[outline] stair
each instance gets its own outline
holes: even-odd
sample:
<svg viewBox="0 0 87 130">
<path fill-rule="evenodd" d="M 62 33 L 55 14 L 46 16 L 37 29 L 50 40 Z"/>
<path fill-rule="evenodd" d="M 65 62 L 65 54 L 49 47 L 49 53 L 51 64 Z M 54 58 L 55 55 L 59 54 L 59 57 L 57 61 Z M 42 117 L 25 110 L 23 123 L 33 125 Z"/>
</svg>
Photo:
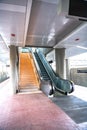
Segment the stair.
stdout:
<svg viewBox="0 0 87 130">
<path fill-rule="evenodd" d="M 37 76 L 36 69 L 34 63 L 33 58 L 31 53 L 20 53 L 19 55 L 20 61 L 19 65 L 20 63 L 19 68 L 19 89 L 28 89 L 26 90 L 31 89 L 36 89 L 37 88 L 38 90 L 39 86 L 39 82 Z"/>
</svg>

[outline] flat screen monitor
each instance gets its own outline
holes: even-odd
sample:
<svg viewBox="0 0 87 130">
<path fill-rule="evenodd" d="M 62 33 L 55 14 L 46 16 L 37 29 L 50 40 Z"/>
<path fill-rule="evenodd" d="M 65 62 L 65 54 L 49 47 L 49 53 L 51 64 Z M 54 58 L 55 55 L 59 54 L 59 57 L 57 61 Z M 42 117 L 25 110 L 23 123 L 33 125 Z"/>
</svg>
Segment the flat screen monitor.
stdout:
<svg viewBox="0 0 87 130">
<path fill-rule="evenodd" d="M 68 16 L 80 18 L 78 19 L 84 19 L 85 20 L 86 19 L 87 21 L 87 0 L 69 0 L 69 7 Z"/>
</svg>

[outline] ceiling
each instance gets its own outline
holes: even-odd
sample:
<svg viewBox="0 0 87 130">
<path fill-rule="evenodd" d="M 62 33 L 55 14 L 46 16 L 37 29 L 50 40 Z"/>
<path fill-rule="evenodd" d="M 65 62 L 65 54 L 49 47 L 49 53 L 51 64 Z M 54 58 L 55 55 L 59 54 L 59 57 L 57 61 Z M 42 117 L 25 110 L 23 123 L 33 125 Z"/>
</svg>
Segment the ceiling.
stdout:
<svg viewBox="0 0 87 130">
<path fill-rule="evenodd" d="M 20 46 L 20 47 L 24 46 L 41 47 L 62 48 L 66 48 L 66 53 L 67 57 L 78 54 L 78 53 L 82 53 L 86 51 L 87 51 L 87 23 L 85 22 L 80 21 L 77 19 L 72 19 L 67 17 L 68 14 L 69 0 L 14 0 L 0 0 L 0 34 L 1 38 L 0 40 L 0 46 L 1 46 L 3 50 L 4 48 L 2 44 L 8 48 L 11 45 Z"/>
</svg>

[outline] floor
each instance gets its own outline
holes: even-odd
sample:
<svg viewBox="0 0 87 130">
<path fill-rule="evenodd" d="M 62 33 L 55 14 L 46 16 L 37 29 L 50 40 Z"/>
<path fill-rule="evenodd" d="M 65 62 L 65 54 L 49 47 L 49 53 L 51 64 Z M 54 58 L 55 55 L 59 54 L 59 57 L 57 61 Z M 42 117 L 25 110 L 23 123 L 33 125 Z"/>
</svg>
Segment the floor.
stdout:
<svg viewBox="0 0 87 130">
<path fill-rule="evenodd" d="M 59 108 L 49 99 L 42 93 L 36 94 L 22 94 L 13 96 L 9 98 L 2 104 L 0 104 L 0 130 L 79 130 L 78 126 Z"/>
<path fill-rule="evenodd" d="M 37 93 L 33 93 L 19 94 L 13 96 L 10 90 L 10 87 L 9 80 L 8 80 L 1 84 L 0 85 L 0 130 L 87 130 L 86 124 L 84 121 L 84 126 L 82 125 L 83 123 L 79 123 L 79 124 L 74 122 L 64 111 L 59 108 L 58 103 L 57 106 L 55 102 L 55 104 L 44 94 L 41 91 Z M 71 99 L 72 99 L 73 95 L 70 95 Z M 67 101 L 67 98 L 66 99 Z"/>
<path fill-rule="evenodd" d="M 67 96 L 60 95 L 57 97 L 51 97 L 50 99 L 57 105 L 71 118 L 73 119 L 71 120 L 74 120 L 83 130 L 87 130 L 87 88 L 82 86 L 75 85 L 75 91 L 71 94 Z"/>
<path fill-rule="evenodd" d="M 9 79 L 5 80 L 5 81 L 0 83 L 0 103 L 2 103 L 6 100 L 8 100 L 6 99 L 12 95 L 12 91 L 11 86 L 10 79 Z"/>
<path fill-rule="evenodd" d="M 60 107 L 61 109 L 65 111 L 65 113 L 66 113 L 78 124 L 83 122 L 87 122 L 87 102 L 80 99 L 74 96 L 58 96 L 60 97 L 56 97 L 52 98 L 52 101 Z"/>
</svg>

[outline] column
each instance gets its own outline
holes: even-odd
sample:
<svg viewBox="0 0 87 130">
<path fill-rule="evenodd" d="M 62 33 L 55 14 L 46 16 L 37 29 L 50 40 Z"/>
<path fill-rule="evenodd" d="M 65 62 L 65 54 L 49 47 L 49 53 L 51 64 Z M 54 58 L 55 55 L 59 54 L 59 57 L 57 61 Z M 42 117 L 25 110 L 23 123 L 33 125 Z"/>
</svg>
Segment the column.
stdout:
<svg viewBox="0 0 87 130">
<path fill-rule="evenodd" d="M 61 49 L 55 49 L 55 53 L 56 67 L 56 73 L 59 74 L 60 77 L 62 78 L 66 78 L 66 70 L 65 57 L 65 49 L 63 48 L 59 48 Z"/>
<path fill-rule="evenodd" d="M 69 59 L 66 59 L 66 77 L 69 81 L 70 79 L 70 63 Z"/>
<path fill-rule="evenodd" d="M 11 45 L 10 48 L 10 62 L 11 76 L 11 85 L 12 93 L 15 94 L 17 89 L 17 64 L 16 66 L 17 61 L 16 48 L 14 45 Z"/>
</svg>

